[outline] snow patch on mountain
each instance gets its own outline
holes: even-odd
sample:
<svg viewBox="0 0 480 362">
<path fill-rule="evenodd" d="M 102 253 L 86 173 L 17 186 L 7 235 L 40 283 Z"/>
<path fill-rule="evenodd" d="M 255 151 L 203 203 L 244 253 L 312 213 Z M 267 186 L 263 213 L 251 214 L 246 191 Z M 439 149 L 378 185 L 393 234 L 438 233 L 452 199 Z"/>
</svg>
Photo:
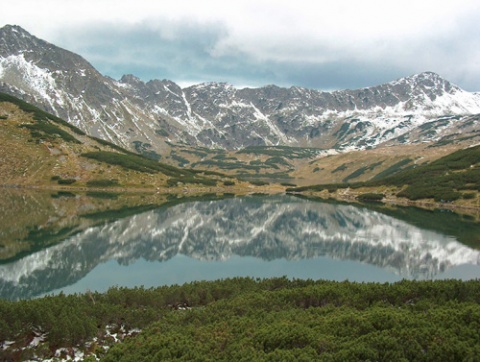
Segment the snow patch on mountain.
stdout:
<svg viewBox="0 0 480 362">
<path fill-rule="evenodd" d="M 26 60 L 24 54 L 20 54 L 18 55 L 12 55 L 5 58 L 0 58 L 0 74 L 4 81 L 15 83 L 20 82 L 25 90 L 29 91 L 48 103 L 55 111 L 55 105 L 63 106 L 64 104 L 61 96 L 57 91 L 56 82 L 52 75 L 48 70 L 41 68 Z"/>
<path fill-rule="evenodd" d="M 275 86 L 237 89 L 230 84 L 211 82 L 183 88 L 168 80 L 153 80 L 146 83 L 132 75 L 125 75 L 118 81 L 102 76 L 89 63 L 79 56 L 34 37 L 19 27 L 6 26 L 0 29 L 0 90 L 22 97 L 68 121 L 91 135 L 105 138 L 124 147 L 134 148 L 134 141 L 149 143 L 154 151 L 161 153 L 165 148 L 165 141 L 191 144 L 200 146 L 236 149 L 247 146 L 278 145 L 324 148 L 328 145 L 340 150 L 359 150 L 374 147 L 387 141 L 392 142 L 404 135 L 402 142 L 413 142 L 412 134 L 422 135 L 415 130 L 425 123 L 434 121 L 445 115 L 469 116 L 480 113 L 480 94 L 467 92 L 431 71 L 399 79 L 386 84 L 359 89 L 327 92 L 298 87 L 282 88 Z M 443 125 L 437 129 L 452 134 L 459 133 L 458 122 L 452 122 L 447 126 Z"/>
</svg>

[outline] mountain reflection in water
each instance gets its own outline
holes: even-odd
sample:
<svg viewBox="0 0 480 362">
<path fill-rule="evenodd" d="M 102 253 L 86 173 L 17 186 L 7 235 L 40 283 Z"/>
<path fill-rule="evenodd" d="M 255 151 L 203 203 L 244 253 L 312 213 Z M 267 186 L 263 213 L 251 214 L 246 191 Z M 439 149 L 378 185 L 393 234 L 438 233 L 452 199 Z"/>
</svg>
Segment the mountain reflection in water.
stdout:
<svg viewBox="0 0 480 362">
<path fill-rule="evenodd" d="M 207 277 L 214 279 L 223 278 L 222 265 L 232 261 L 238 264 L 244 275 L 259 276 L 254 269 L 265 263 L 282 260 L 283 266 L 293 262 L 296 268 L 315 268 L 311 262 L 325 263 L 329 260 L 339 260 L 332 267 L 343 268 L 342 261 L 357 262 L 350 278 L 357 280 L 362 268 L 377 267 L 379 273 L 390 273 L 402 278 L 426 279 L 435 277 L 451 268 L 466 264 L 479 266 L 480 252 L 456 241 L 454 237 L 435 231 L 427 230 L 387 215 L 358 206 L 324 203 L 287 196 L 273 196 L 265 197 L 252 196 L 216 200 L 188 202 L 167 207 L 162 207 L 84 229 L 60 243 L 0 266 L 0 298 L 28 298 L 77 283 L 90 273 L 88 280 L 102 278 L 102 266 L 113 260 L 130 269 L 131 276 L 142 260 L 158 262 L 148 268 L 149 279 L 158 265 L 157 285 L 167 284 L 172 272 L 178 273 L 178 269 L 166 270 L 163 262 L 174 259 L 182 263 L 182 270 L 191 276 L 184 281 L 203 277 L 196 272 L 206 263 L 215 262 L 215 272 Z M 289 267 L 285 266 L 276 276 L 289 275 Z M 123 285 L 123 281 L 113 278 L 110 285 Z M 327 279 L 334 278 L 328 272 L 320 277 Z M 95 284 L 78 288 L 96 289 Z M 135 285 L 142 285 L 142 274 Z M 246 263 L 242 269 L 242 259 Z"/>
</svg>

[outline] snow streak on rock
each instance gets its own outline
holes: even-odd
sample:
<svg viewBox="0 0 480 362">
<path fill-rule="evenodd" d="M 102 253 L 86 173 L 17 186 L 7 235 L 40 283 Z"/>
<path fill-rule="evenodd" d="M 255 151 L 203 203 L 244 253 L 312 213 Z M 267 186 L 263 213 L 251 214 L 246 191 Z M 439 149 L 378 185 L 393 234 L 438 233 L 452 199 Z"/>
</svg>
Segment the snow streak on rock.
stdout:
<svg viewBox="0 0 480 362">
<path fill-rule="evenodd" d="M 480 94 L 464 91 L 431 71 L 400 79 L 386 84 L 361 89 L 326 92 L 298 87 L 284 88 L 270 86 L 254 89 L 237 89 L 225 83 L 206 83 L 184 88 L 168 80 L 153 80 L 146 83 L 132 75 L 125 75 L 119 82 L 103 76 L 81 57 L 35 37 L 19 27 L 7 26 L 0 29 L 0 90 L 21 97 L 67 120 L 89 133 L 131 148 L 134 141 L 151 144 L 151 149 L 159 153 L 166 149 L 165 141 L 186 143 L 201 146 L 235 149 L 255 145 L 279 145 L 356 150 L 375 147 L 388 141 L 398 144 L 426 141 L 441 137 L 434 126 L 429 138 L 417 140 L 411 135 L 419 135 L 418 127 L 447 115 L 459 116 L 444 129 L 442 134 L 460 134 L 463 117 L 480 113 Z"/>
</svg>

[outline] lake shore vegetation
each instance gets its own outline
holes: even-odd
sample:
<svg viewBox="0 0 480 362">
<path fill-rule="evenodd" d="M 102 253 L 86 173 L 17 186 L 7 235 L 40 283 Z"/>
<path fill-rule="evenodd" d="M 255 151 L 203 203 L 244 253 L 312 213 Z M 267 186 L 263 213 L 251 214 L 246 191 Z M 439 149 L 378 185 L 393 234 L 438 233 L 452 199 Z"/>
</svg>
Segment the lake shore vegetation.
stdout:
<svg viewBox="0 0 480 362">
<path fill-rule="evenodd" d="M 480 284 L 477 280 L 410 281 L 406 280 L 391 284 L 298 280 L 283 278 L 264 279 L 234 278 L 210 282 L 203 281 L 149 289 L 141 288 L 113 288 L 104 293 L 90 292 L 84 294 L 48 296 L 39 299 L 15 301 L 0 300 L 0 356 L 2 360 L 16 360 L 52 358 L 61 354 L 80 355 L 87 360 L 115 361 L 194 360 L 284 360 L 359 361 L 363 360 L 402 361 L 474 360 L 480 353 Z"/>
</svg>

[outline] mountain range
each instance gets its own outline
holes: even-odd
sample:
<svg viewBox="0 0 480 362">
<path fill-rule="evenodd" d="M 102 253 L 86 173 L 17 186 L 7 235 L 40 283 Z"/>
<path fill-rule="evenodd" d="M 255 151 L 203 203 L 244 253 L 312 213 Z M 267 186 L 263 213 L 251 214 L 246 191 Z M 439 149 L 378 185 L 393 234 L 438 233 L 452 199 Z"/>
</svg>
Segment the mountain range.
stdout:
<svg viewBox="0 0 480 362">
<path fill-rule="evenodd" d="M 174 144 L 232 150 L 255 146 L 289 146 L 341 151 L 370 149 L 380 146 L 449 141 L 461 137 L 470 137 L 473 143 L 480 139 L 479 117 L 480 109 L 480 94 L 466 91 L 430 71 L 406 77 L 381 85 L 354 90 L 341 90 L 328 92 L 298 87 L 285 88 L 269 85 L 264 87 L 239 89 L 224 83 L 205 83 L 183 88 L 169 80 L 153 80 L 145 82 L 132 75 L 125 75 L 119 81 L 103 75 L 81 56 L 37 38 L 18 26 L 7 25 L 0 29 L 0 91 L 14 95 L 60 117 L 88 134 L 140 152 L 160 155 L 171 150 Z"/>
</svg>

